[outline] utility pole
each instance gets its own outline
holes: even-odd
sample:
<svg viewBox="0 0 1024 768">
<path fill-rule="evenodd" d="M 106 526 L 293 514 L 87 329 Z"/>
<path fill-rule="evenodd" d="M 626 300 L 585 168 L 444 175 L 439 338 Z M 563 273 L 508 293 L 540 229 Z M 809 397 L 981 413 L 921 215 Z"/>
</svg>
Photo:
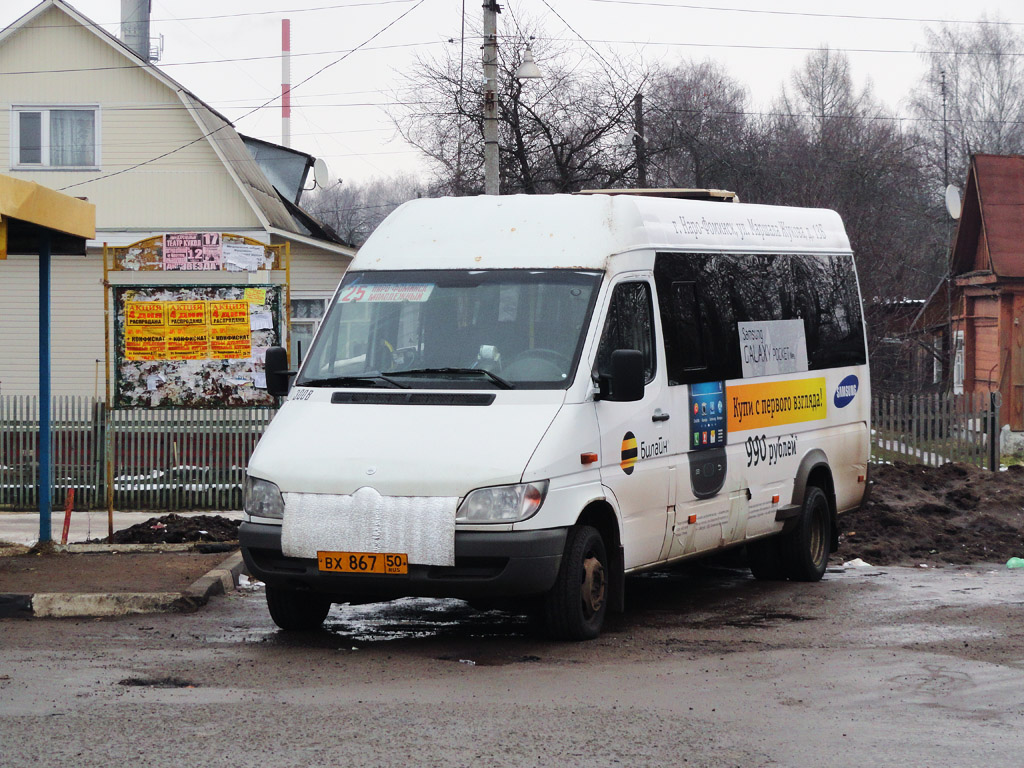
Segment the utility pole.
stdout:
<svg viewBox="0 0 1024 768">
<path fill-rule="evenodd" d="M 644 189 L 648 187 L 647 175 L 647 161 L 643 117 L 643 94 L 638 92 L 634 98 L 634 117 L 635 121 L 633 141 L 636 150 L 637 170 L 637 188 Z"/>
<path fill-rule="evenodd" d="M 483 22 L 484 40 L 483 50 L 484 90 L 483 119 L 485 195 L 499 195 L 499 160 L 497 100 L 497 15 L 501 9 L 496 0 L 484 0 L 483 8 L 484 14 Z"/>
<path fill-rule="evenodd" d="M 949 157 L 948 140 L 947 117 L 947 102 L 946 75 L 945 71 L 941 71 L 941 87 L 942 109 L 943 116 L 942 120 L 943 130 L 944 158 L 944 173 L 943 188 L 949 187 Z"/>
</svg>

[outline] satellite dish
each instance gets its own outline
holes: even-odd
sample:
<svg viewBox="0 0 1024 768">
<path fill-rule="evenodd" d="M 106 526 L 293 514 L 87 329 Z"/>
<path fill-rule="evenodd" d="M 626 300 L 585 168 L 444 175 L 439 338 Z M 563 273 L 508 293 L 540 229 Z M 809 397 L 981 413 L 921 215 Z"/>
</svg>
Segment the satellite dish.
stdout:
<svg viewBox="0 0 1024 768">
<path fill-rule="evenodd" d="M 313 165 L 313 172 L 316 185 L 321 188 L 325 188 L 329 185 L 330 177 L 327 165 L 323 159 L 317 158 Z"/>
<path fill-rule="evenodd" d="M 953 185 L 948 185 L 945 191 L 945 202 L 946 208 L 950 216 L 957 221 L 960 217 L 962 208 L 960 193 L 957 187 Z"/>
</svg>

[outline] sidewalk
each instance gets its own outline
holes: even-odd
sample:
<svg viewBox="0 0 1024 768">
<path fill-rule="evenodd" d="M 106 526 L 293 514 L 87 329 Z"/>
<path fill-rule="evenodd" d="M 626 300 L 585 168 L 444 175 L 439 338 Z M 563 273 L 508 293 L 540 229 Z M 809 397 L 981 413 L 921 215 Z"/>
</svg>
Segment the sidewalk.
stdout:
<svg viewBox="0 0 1024 768">
<path fill-rule="evenodd" d="M 0 550 L 0 571 L 0 617 L 90 617 L 173 611 L 186 612 L 197 610 L 212 597 L 234 589 L 243 567 L 240 552 L 225 554 L 223 545 L 210 553 L 211 545 L 115 545 L 87 553 L 76 551 L 47 554 L 25 554 L 27 547 L 37 542 L 39 530 L 38 513 L 0 513 L 0 541 L 21 545 Z M 107 531 L 107 512 L 74 512 L 69 542 L 83 542 L 88 539 L 105 538 Z M 162 514 L 158 512 L 140 513 L 116 512 L 114 518 L 114 530 L 118 531 Z M 64 514 L 55 512 L 52 521 L 52 537 L 59 542 Z M 240 520 L 241 512 L 207 513 L 194 514 L 216 514 Z M 79 550 L 86 548 L 76 544 L 68 549 Z"/>
</svg>

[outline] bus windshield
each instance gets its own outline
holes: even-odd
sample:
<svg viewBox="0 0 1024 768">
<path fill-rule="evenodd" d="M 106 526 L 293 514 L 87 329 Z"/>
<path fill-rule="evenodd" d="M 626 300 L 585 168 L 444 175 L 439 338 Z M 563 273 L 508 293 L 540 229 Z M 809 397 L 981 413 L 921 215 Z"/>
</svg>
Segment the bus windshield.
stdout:
<svg viewBox="0 0 1024 768">
<path fill-rule="evenodd" d="M 558 270 L 400 271 L 347 273 L 295 382 L 301 386 L 360 386 L 398 388 L 566 388 L 571 383 L 581 354 L 584 331 L 590 319 L 601 278 L 599 271 Z"/>
</svg>

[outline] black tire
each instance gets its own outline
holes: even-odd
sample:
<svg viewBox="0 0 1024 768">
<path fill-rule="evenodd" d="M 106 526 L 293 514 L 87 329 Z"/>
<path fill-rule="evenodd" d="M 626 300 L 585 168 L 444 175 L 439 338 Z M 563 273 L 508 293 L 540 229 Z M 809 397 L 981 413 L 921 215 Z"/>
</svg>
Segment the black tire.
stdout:
<svg viewBox="0 0 1024 768">
<path fill-rule="evenodd" d="M 315 594 L 277 587 L 268 586 L 266 588 L 266 601 L 271 618 L 280 629 L 287 631 L 310 631 L 320 628 L 329 612 L 332 604 L 329 599 Z"/>
<path fill-rule="evenodd" d="M 780 537 L 780 551 L 787 578 L 794 581 L 811 582 L 819 581 L 826 571 L 830 550 L 831 522 L 830 505 L 824 492 L 818 486 L 807 486 L 803 505 L 795 528 Z"/>
<path fill-rule="evenodd" d="M 555 639 L 574 640 L 585 640 L 597 638 L 601 630 L 607 608 L 609 571 L 605 545 L 599 532 L 591 526 L 574 526 L 569 530 L 564 553 L 555 584 L 544 599 L 544 623 L 548 634 Z"/>
<path fill-rule="evenodd" d="M 787 577 L 786 570 L 783 565 L 779 536 L 772 536 L 751 542 L 746 545 L 748 562 L 752 574 L 757 580 L 766 581 L 784 581 Z"/>
</svg>

